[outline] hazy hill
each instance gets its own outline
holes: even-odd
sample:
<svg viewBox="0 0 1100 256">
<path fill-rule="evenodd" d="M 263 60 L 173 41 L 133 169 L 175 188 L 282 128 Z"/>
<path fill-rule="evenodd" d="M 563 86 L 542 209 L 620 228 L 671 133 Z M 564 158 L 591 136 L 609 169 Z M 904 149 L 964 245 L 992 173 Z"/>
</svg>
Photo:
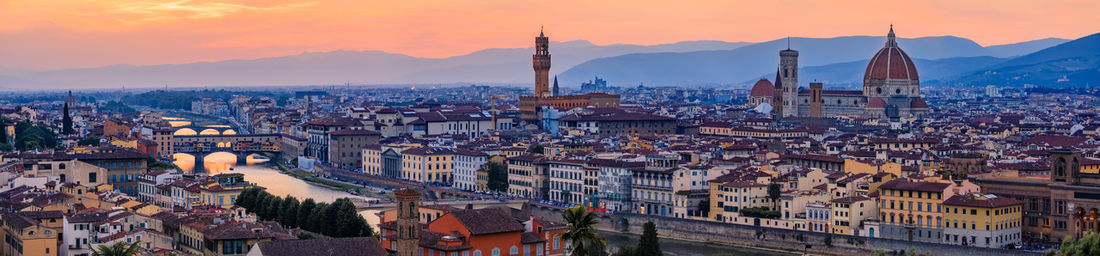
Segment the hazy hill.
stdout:
<svg viewBox="0 0 1100 256">
<path fill-rule="evenodd" d="M 0 90 L 76 88 L 116 88 L 123 87 L 291 85 L 376 84 L 421 84 L 486 83 L 528 85 L 532 83 L 531 56 L 533 48 L 493 48 L 447 58 L 421 58 L 376 51 L 343 51 L 302 53 L 297 55 L 259 59 L 144 66 L 120 65 L 94 68 L 42 71 L 0 69 Z M 621 44 L 598 46 L 586 41 L 552 42 L 553 67 L 551 74 L 560 74 L 561 86 L 572 87 L 597 75 L 606 78 L 613 85 L 691 85 L 740 84 L 763 77 L 774 71 L 778 61 L 777 52 L 787 47 L 787 38 L 761 43 L 694 41 L 649 46 Z M 814 79 L 807 75 L 839 85 L 858 82 L 867 59 L 883 46 L 885 38 L 881 36 L 851 36 L 832 38 L 790 38 L 791 47 L 801 52 L 800 66 L 807 67 L 803 74 L 804 79 Z M 919 63 L 923 79 L 937 78 L 935 65 L 944 65 L 945 72 L 985 66 L 980 64 L 999 62 L 996 58 L 951 59 L 965 57 L 1026 55 L 1043 46 L 1058 43 L 1060 39 L 1046 39 L 1006 45 L 983 47 L 968 39 L 950 36 L 899 39 L 901 46 Z M 921 64 L 924 60 L 944 60 Z"/>
<path fill-rule="evenodd" d="M 0 88 L 21 88 L 29 85 L 59 88 L 73 88 L 130 87 L 249 85 L 302 85 L 360 83 L 372 84 L 447 83 L 463 82 L 482 83 L 529 83 L 533 78 L 531 63 L 532 48 L 494 48 L 448 58 L 419 58 L 376 51 L 353 51 L 313 52 L 289 56 L 248 60 L 233 60 L 172 65 L 135 66 L 121 65 L 93 68 L 47 71 L 1 70 Z M 562 70 L 590 59 L 642 52 L 672 52 L 731 49 L 750 44 L 742 42 L 692 41 L 649 46 L 621 44 L 598 46 L 586 41 L 572 41 L 551 43 L 555 70 Z"/>
<path fill-rule="evenodd" d="M 986 67 L 951 80 L 960 84 L 976 85 L 991 84 L 1010 86 L 1021 86 L 1025 84 L 1032 84 L 1042 86 L 1094 86 L 1100 84 L 1100 34 L 1095 34 L 1084 37 Z"/>
<path fill-rule="evenodd" d="M 985 56 L 978 56 L 976 57 L 961 57 L 932 60 L 922 59 L 914 59 L 921 79 L 921 84 L 925 86 L 943 85 L 942 79 L 971 73 L 986 67 L 1002 62 L 1008 59 Z M 810 82 L 816 81 L 823 82 L 826 88 L 862 88 L 863 76 L 870 59 L 856 61 L 831 64 L 819 66 L 805 67 L 801 69 L 800 82 L 804 86 Z M 770 76 L 768 80 L 774 80 L 774 71 L 761 76 Z"/>
<path fill-rule="evenodd" d="M 566 85 L 574 85 L 597 76 L 607 79 L 610 84 L 621 86 L 633 86 L 641 84 L 657 86 L 678 85 L 683 86 L 740 84 L 773 74 L 779 63 L 779 51 L 788 47 L 788 40 L 778 40 L 750 45 L 726 51 L 716 51 L 681 53 L 634 54 L 594 59 L 565 71 L 559 78 Z M 791 48 L 799 52 L 799 67 L 811 67 L 835 64 L 840 65 L 821 69 L 821 79 L 839 82 L 848 82 L 861 79 L 845 79 L 864 74 L 863 68 L 843 67 L 857 65 L 863 59 L 862 65 L 866 65 L 866 60 L 879 51 L 886 39 L 882 36 L 845 36 L 832 38 L 813 38 L 793 37 L 790 41 Z M 950 36 L 934 36 L 936 37 L 899 38 L 899 43 L 913 59 L 934 59 L 964 57 L 1016 55 L 1031 53 L 1032 48 L 1057 43 L 1057 39 L 1027 42 L 1017 44 L 983 47 L 965 38 Z M 979 62 L 988 65 L 998 61 L 993 59 L 970 59 L 966 62 Z M 943 65 L 952 66 L 951 62 L 963 62 L 963 60 L 950 60 Z M 841 74 L 825 74 L 845 70 L 849 70 Z M 804 69 L 802 78 L 810 78 Z M 938 71 L 930 70 L 933 78 Z"/>
</svg>

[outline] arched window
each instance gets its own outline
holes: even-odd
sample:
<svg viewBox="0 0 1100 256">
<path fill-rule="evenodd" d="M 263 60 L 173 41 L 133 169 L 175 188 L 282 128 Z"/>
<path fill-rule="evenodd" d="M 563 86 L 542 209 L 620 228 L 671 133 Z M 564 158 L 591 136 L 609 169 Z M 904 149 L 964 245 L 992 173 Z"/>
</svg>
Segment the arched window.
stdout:
<svg viewBox="0 0 1100 256">
<path fill-rule="evenodd" d="M 514 255 L 519 254 L 519 249 L 518 247 L 513 245 L 510 249 L 510 255 Z"/>
<path fill-rule="evenodd" d="M 882 94 L 882 88 L 876 88 L 876 93 L 878 94 Z"/>
<path fill-rule="evenodd" d="M 473 252 L 473 256 L 482 256 L 482 252 L 480 250 L 476 250 Z"/>
<path fill-rule="evenodd" d="M 498 248 L 493 248 L 492 252 L 492 256 L 500 256 L 500 249 Z"/>
</svg>

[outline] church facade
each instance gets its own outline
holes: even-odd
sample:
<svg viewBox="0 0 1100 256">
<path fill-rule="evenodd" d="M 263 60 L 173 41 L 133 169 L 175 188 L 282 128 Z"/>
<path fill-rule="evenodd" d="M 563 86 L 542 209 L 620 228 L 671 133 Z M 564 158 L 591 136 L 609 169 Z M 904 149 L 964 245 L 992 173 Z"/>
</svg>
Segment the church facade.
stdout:
<svg viewBox="0 0 1100 256">
<path fill-rule="evenodd" d="M 868 118 L 889 119 L 895 121 L 923 117 L 929 113 L 929 107 L 921 97 L 919 85 L 919 78 L 915 64 L 905 52 L 898 46 L 894 32 L 891 26 L 885 45 L 870 60 L 864 74 L 863 90 L 824 90 L 822 83 L 809 83 L 809 90 L 799 87 L 798 80 L 797 51 L 789 49 L 780 52 L 780 65 L 777 71 L 774 85 L 764 79 L 756 83 L 750 92 L 749 102 L 753 105 L 768 103 L 774 108 L 774 114 L 783 117 L 839 117 L 843 116 Z"/>
</svg>

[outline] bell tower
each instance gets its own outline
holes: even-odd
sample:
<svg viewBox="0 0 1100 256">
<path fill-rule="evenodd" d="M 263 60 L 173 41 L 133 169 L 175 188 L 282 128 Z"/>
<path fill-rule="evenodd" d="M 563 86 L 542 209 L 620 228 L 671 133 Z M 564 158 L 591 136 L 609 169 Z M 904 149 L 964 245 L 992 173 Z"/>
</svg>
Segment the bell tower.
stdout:
<svg viewBox="0 0 1100 256">
<path fill-rule="evenodd" d="M 551 56 L 548 50 L 548 37 L 545 36 L 541 28 L 540 29 L 540 35 L 535 38 L 535 53 L 533 56 L 533 68 L 535 72 L 535 97 L 550 97 L 549 80 L 548 74 L 551 67 Z"/>
<path fill-rule="evenodd" d="M 419 214 L 418 205 L 421 194 L 412 190 L 407 188 L 395 193 L 398 208 L 397 211 L 398 214 L 396 222 L 397 233 L 396 242 L 396 256 L 419 256 Z"/>
<path fill-rule="evenodd" d="M 780 51 L 780 77 L 776 80 L 781 80 L 782 88 L 782 98 L 783 116 L 799 116 L 798 103 L 798 92 L 799 88 L 798 79 L 798 59 L 799 51 L 788 49 Z M 776 84 L 779 85 L 778 81 Z"/>
</svg>

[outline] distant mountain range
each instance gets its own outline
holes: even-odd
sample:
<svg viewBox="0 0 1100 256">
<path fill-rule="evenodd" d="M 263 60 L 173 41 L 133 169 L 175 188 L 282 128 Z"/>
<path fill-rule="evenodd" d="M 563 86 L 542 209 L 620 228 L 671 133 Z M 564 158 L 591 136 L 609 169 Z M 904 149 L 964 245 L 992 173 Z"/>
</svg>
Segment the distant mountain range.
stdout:
<svg viewBox="0 0 1100 256">
<path fill-rule="evenodd" d="M 58 88 L 115 88 L 122 87 L 296 85 L 373 84 L 450 84 L 461 83 L 530 85 L 533 80 L 530 58 L 534 48 L 495 48 L 447 58 L 421 58 L 375 51 L 338 51 L 249 60 L 235 60 L 169 65 L 136 66 L 120 65 L 94 68 L 39 71 L 0 69 L 0 90 L 16 90 Z M 586 41 L 555 42 L 551 44 L 553 67 L 550 74 L 558 74 L 562 87 L 574 87 L 596 75 L 606 79 L 613 86 L 658 85 L 731 85 L 746 86 L 760 77 L 772 78 L 778 61 L 778 51 L 787 48 L 788 38 L 760 43 L 709 41 L 692 41 L 650 46 L 620 44 L 599 46 Z M 950 36 L 899 39 L 899 44 L 916 61 L 923 85 L 988 83 L 1025 74 L 1028 79 L 1046 79 L 1048 72 L 1076 70 L 1067 74 L 1070 81 L 1077 79 L 1087 80 L 1096 70 L 1096 58 L 1080 55 L 1100 50 L 1100 43 L 1082 39 L 1073 41 L 1051 38 L 1012 44 L 983 47 L 968 39 Z M 816 79 L 826 83 L 826 87 L 859 86 L 868 59 L 884 44 L 883 36 L 849 36 L 833 38 L 790 38 L 789 45 L 800 52 L 801 82 L 807 83 Z M 1004 76 L 987 76 L 988 71 Z M 1033 70 L 1044 74 L 1029 74 Z"/>
<path fill-rule="evenodd" d="M 531 48 L 495 48 L 447 58 L 421 58 L 376 51 L 338 51 L 319 53 L 306 53 L 290 56 L 245 60 L 233 60 L 172 65 L 160 65 L 142 66 L 120 65 L 93 68 L 40 71 L 0 69 L 0 89 L 43 88 L 99 88 L 179 86 L 239 86 L 262 85 L 329 85 L 349 83 L 360 84 L 434 84 L 467 83 L 530 84 L 534 80 L 530 55 L 535 51 Z M 592 59 L 633 53 L 678 52 L 733 49 L 752 43 L 713 41 L 689 41 L 651 46 L 620 44 L 598 46 L 586 41 L 552 42 L 551 49 L 555 70 L 562 70 Z"/>
<path fill-rule="evenodd" d="M 990 65 L 956 77 L 948 77 L 948 81 L 957 84 L 993 84 L 1011 86 L 1019 86 L 1030 84 L 1046 86 L 1067 87 L 1096 86 L 1100 85 L 1100 33 L 1098 33 L 1051 47 L 1029 54 Z"/>
<path fill-rule="evenodd" d="M 826 82 L 826 87 L 830 87 L 830 83 L 841 86 L 861 83 L 867 60 L 883 47 L 886 37 L 851 36 L 824 39 L 812 38 L 793 38 L 770 41 L 729 50 L 670 53 L 632 54 L 592 60 L 573 67 L 560 75 L 560 81 L 570 84 L 590 79 L 597 75 L 615 85 L 632 86 L 640 84 L 655 85 L 720 85 L 733 84 L 748 85 L 760 78 L 772 78 L 778 64 L 778 52 L 789 47 L 799 51 L 799 65 L 803 70 L 800 76 L 801 83 L 816 80 Z M 930 69 L 928 75 L 921 62 L 935 66 L 971 68 L 965 64 L 979 63 L 981 68 L 1010 57 L 1023 55 L 1067 41 L 1062 39 L 1045 39 L 1006 45 L 983 47 L 968 39 L 950 36 L 907 39 L 899 39 L 899 44 L 911 58 L 922 60 L 917 63 L 922 80 L 939 78 L 937 71 Z M 957 74 L 949 68 L 945 74 Z M 983 57 L 987 58 L 967 59 L 963 57 Z"/>
</svg>

